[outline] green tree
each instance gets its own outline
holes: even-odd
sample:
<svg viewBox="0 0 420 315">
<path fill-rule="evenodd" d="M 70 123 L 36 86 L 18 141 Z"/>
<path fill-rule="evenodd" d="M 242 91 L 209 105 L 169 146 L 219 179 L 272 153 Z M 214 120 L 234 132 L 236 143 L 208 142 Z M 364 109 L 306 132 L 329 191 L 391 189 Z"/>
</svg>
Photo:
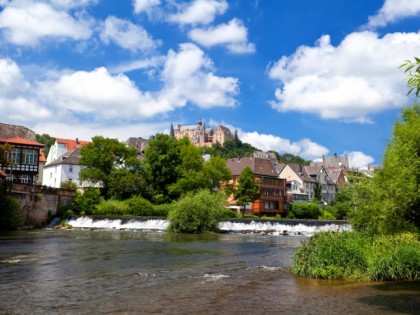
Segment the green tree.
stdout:
<svg viewBox="0 0 420 315">
<path fill-rule="evenodd" d="M 8 154 L 12 148 L 12 146 L 8 143 L 3 143 L 5 144 L 0 144 L 0 165 L 5 166 L 7 166 L 10 162 L 8 159 Z"/>
<path fill-rule="evenodd" d="M 322 186 L 318 180 L 316 183 L 315 181 L 314 193 L 314 197 L 315 201 L 316 201 L 320 202 L 322 199 Z"/>
<path fill-rule="evenodd" d="M 180 163 L 177 165 L 175 170 L 178 177 L 176 182 L 169 185 L 168 192 L 173 199 L 176 199 L 183 194 L 188 192 L 197 191 L 205 187 L 205 181 L 203 171 L 203 163 L 202 150 L 190 142 L 189 138 L 185 137 L 177 141 L 180 151 Z"/>
<path fill-rule="evenodd" d="M 239 206 L 243 206 L 243 211 L 244 213 L 246 205 L 256 200 L 260 195 L 259 191 L 258 182 L 255 180 L 253 172 L 251 168 L 247 166 L 242 170 L 240 175 L 238 179 L 238 184 L 234 192 L 234 198 Z"/>
<path fill-rule="evenodd" d="M 290 153 L 285 153 L 281 155 L 279 155 L 278 160 L 281 162 L 291 164 L 296 164 L 309 165 L 311 161 L 307 161 L 302 158 L 298 156 L 296 156 Z"/>
<path fill-rule="evenodd" d="M 72 208 L 76 213 L 89 215 L 93 213 L 97 205 L 101 202 L 102 198 L 101 198 L 99 189 L 94 187 L 84 187 L 83 192 L 77 191 Z"/>
<path fill-rule="evenodd" d="M 226 160 L 219 156 L 212 156 L 204 165 L 203 169 L 204 177 L 206 181 L 206 187 L 213 191 L 218 190 L 222 187 L 221 186 L 232 178 L 232 174 L 229 168 L 226 163 Z"/>
<path fill-rule="evenodd" d="M 126 192 L 130 195 L 138 190 L 132 191 L 132 186 L 125 184 L 128 182 L 132 183 L 133 180 L 131 175 L 135 174 L 139 177 L 143 177 L 141 163 L 137 158 L 136 150 L 132 147 L 128 147 L 123 143 L 115 139 L 105 138 L 101 136 L 92 137 L 92 142 L 84 146 L 80 149 L 81 156 L 79 160 L 80 165 L 87 166 L 79 174 L 80 179 L 100 186 L 102 196 L 108 198 L 112 196 L 113 190 L 116 186 L 121 185 L 122 193 Z"/>
<path fill-rule="evenodd" d="M 372 180 L 362 180 L 356 187 L 353 198 L 364 205 L 355 205 L 350 214 L 350 218 L 356 227 L 369 229 L 381 233 L 393 233 L 415 226 L 420 228 L 420 192 L 419 188 L 420 182 L 420 104 L 415 104 L 404 109 L 399 120 L 395 123 L 392 138 L 386 149 L 383 160 L 383 169 L 377 172 Z"/>
<path fill-rule="evenodd" d="M 164 134 L 157 134 L 155 138 L 149 142 L 145 150 L 144 161 L 154 193 L 159 196 L 155 196 L 156 201 L 162 203 L 170 201 L 169 192 L 169 186 L 177 182 L 179 175 L 178 177 L 177 167 L 181 164 L 180 148 L 177 139 Z"/>
<path fill-rule="evenodd" d="M 41 134 L 36 134 L 36 141 L 40 143 L 45 145 L 43 149 L 44 151 L 45 156 L 49 156 L 48 155 L 51 145 L 53 145 L 55 141 L 55 139 L 48 134 L 44 134 L 40 135 Z"/>
<path fill-rule="evenodd" d="M 414 57 L 414 61 L 408 60 L 407 60 L 399 67 L 401 68 L 405 68 L 405 73 L 406 73 L 408 77 L 408 82 L 407 80 L 408 85 L 410 88 L 408 92 L 408 94 L 409 94 L 414 91 L 417 98 L 420 94 L 420 58 Z"/>
</svg>

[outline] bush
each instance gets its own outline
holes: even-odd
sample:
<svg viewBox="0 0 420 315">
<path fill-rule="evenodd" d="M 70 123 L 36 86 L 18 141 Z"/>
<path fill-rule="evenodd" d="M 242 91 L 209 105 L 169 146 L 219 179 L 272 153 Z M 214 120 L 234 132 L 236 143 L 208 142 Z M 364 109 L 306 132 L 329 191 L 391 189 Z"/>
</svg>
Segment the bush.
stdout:
<svg viewBox="0 0 420 315">
<path fill-rule="evenodd" d="M 185 233 L 201 233 L 207 231 L 217 231 L 219 221 L 223 218 L 224 210 L 224 206 L 226 202 L 226 197 L 221 193 L 212 193 L 207 190 L 202 190 L 194 194 L 189 193 L 185 196 L 175 203 L 174 209 L 169 214 L 169 219 L 170 223 L 169 228 L 171 231 Z"/>
<path fill-rule="evenodd" d="M 225 208 L 223 212 L 223 218 L 227 218 L 225 219 L 232 218 L 237 218 L 237 212 L 231 209 L 227 208 Z"/>
<path fill-rule="evenodd" d="M 393 235 L 374 236 L 365 232 L 344 232 L 340 233 L 330 232 L 316 233 L 309 243 L 305 243 L 295 253 L 292 270 L 296 275 L 330 279 L 355 279 L 383 281 L 388 280 L 420 280 L 420 242 L 417 234 L 408 233 Z"/>
<path fill-rule="evenodd" d="M 98 188 L 90 187 L 86 187 L 82 193 L 80 192 L 76 192 L 76 195 L 72 208 L 76 213 L 83 213 L 87 215 L 92 214 L 94 211 L 97 205 L 101 202 L 102 198 L 101 198 L 99 189 Z"/>
<path fill-rule="evenodd" d="M 321 215 L 317 218 L 320 220 L 336 220 L 336 218 L 330 211 L 326 209 L 322 209 L 321 211 Z"/>
<path fill-rule="evenodd" d="M 127 215 L 142 216 L 153 216 L 154 214 L 154 210 L 152 204 L 147 200 L 140 196 L 135 196 L 128 199 L 124 202 L 128 205 L 128 210 Z"/>
<path fill-rule="evenodd" d="M 92 214 L 97 215 L 103 215 L 120 216 L 127 215 L 129 212 L 129 206 L 126 202 L 122 201 L 114 200 L 109 200 L 105 201 L 101 201 L 96 207 L 93 211 Z"/>
<path fill-rule="evenodd" d="M 287 218 L 300 219 L 316 219 L 321 215 L 321 211 L 319 206 L 315 203 L 304 203 L 302 204 L 296 203 L 291 205 L 288 211 Z"/>
<path fill-rule="evenodd" d="M 15 199 L 6 197 L 3 194 L 0 206 L 0 230 L 14 230 L 18 228 L 20 224 L 20 206 L 19 202 Z"/>
<path fill-rule="evenodd" d="M 165 204 L 153 205 L 153 212 L 155 216 L 167 217 L 172 210 L 174 209 L 175 205 L 176 204 L 171 203 L 169 204 Z"/>
</svg>

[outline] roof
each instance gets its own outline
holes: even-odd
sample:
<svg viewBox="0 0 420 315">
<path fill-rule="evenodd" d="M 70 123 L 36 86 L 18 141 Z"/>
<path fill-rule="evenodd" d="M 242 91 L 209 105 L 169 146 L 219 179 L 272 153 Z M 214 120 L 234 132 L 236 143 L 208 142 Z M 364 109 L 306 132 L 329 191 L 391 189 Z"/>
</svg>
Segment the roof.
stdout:
<svg viewBox="0 0 420 315">
<path fill-rule="evenodd" d="M 39 161 L 42 162 L 46 162 L 46 159 L 45 154 L 43 149 L 40 149 L 39 154 Z"/>
<path fill-rule="evenodd" d="M 338 181 L 342 172 L 342 170 L 340 169 L 327 169 L 326 171 L 328 176 L 331 180 L 333 182 L 336 184 Z"/>
<path fill-rule="evenodd" d="M 62 155 L 57 159 L 46 165 L 45 168 L 47 168 L 51 166 L 60 165 L 79 165 L 80 149 L 81 148 L 78 148 L 71 151 L 68 151 Z"/>
<path fill-rule="evenodd" d="M 324 156 L 323 158 L 323 162 L 324 166 L 326 169 L 333 168 L 333 167 L 345 169 L 349 169 L 349 164 L 348 157 L 346 156 L 337 156 L 335 153 L 334 156 Z"/>
<path fill-rule="evenodd" d="M 0 139 L 0 142 L 12 144 L 23 145 L 33 146 L 44 147 L 45 145 L 34 141 L 18 137 L 16 137 L 12 138 Z"/>
<path fill-rule="evenodd" d="M 300 164 L 287 164 L 299 177 L 302 181 L 307 182 L 316 182 L 316 179 L 312 178 L 309 174 L 306 168 L 307 168 L 307 166 Z"/>
<path fill-rule="evenodd" d="M 67 139 L 59 138 L 55 138 L 56 142 L 61 144 L 65 144 L 66 145 L 67 151 L 71 151 L 77 148 L 83 147 L 85 145 L 91 142 L 89 141 L 79 140 L 78 138 L 74 139 Z"/>
<path fill-rule="evenodd" d="M 231 158 L 227 160 L 227 165 L 231 171 L 233 176 L 239 176 L 242 171 L 246 166 L 250 167 L 254 174 L 255 175 L 265 176 L 278 178 L 278 174 L 274 165 L 272 161 L 268 159 L 266 159 L 250 156 L 252 157 L 235 158 Z"/>
</svg>

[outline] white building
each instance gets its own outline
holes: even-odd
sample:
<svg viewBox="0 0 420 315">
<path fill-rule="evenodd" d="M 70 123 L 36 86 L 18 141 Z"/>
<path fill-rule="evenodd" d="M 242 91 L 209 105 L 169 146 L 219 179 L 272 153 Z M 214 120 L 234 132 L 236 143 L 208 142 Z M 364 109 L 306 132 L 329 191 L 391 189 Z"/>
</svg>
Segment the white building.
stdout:
<svg viewBox="0 0 420 315">
<path fill-rule="evenodd" d="M 63 182 L 71 182 L 75 183 L 79 187 L 84 187 L 89 185 L 85 184 L 79 180 L 79 174 L 83 167 L 79 165 L 80 147 L 71 151 L 65 153 L 55 160 L 45 166 L 43 172 L 43 180 L 42 184 L 49 187 L 60 188 Z"/>
</svg>

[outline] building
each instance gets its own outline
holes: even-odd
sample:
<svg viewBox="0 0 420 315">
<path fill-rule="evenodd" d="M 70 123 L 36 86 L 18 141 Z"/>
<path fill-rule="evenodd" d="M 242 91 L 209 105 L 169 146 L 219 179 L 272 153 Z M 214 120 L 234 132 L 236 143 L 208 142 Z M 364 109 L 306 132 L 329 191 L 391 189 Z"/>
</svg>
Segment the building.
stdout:
<svg viewBox="0 0 420 315">
<path fill-rule="evenodd" d="M 150 140 L 141 138 L 142 137 L 130 137 L 129 139 L 125 141 L 125 143 L 127 146 L 136 148 L 137 154 L 137 158 L 141 160 L 144 158 L 144 152 Z"/>
<path fill-rule="evenodd" d="M 285 194 L 286 184 L 285 180 L 278 178 L 278 174 L 275 165 L 271 159 L 249 156 L 251 157 L 235 158 L 227 159 L 227 165 L 231 171 L 233 178 L 231 184 L 236 185 L 239 177 L 242 171 L 246 166 L 250 167 L 258 184 L 260 193 L 260 197 L 245 208 L 245 213 L 257 215 L 271 215 L 273 216 L 278 214 L 282 215 L 286 215 L 285 202 Z M 231 195 L 229 199 L 229 203 L 231 207 L 235 207 L 236 203 Z"/>
<path fill-rule="evenodd" d="M 224 142 L 228 140 L 233 140 L 233 136 L 231 132 L 227 127 L 220 125 L 214 130 L 211 128 L 206 128 L 204 122 L 200 119 L 196 125 L 185 125 L 185 126 L 178 124 L 174 127 L 171 123 L 171 128 L 170 135 L 176 138 L 180 139 L 184 137 L 188 137 L 192 143 L 199 147 L 210 147 L 217 142 L 223 145 Z"/>
<path fill-rule="evenodd" d="M 85 183 L 79 180 L 79 174 L 83 167 L 79 165 L 80 151 L 80 147 L 75 149 L 67 152 L 62 155 L 57 159 L 52 162 L 45 165 L 43 172 L 43 180 L 42 184 L 49 187 L 61 188 L 62 183 L 66 182 L 70 182 L 75 183 L 77 187 L 81 187 L 90 186 Z"/>
<path fill-rule="evenodd" d="M 31 140 L 18 137 L 14 137 L 12 138 L 8 138 L 0 139 L 0 144 L 8 143 L 12 146 L 11 150 L 6 153 L 6 163 L 0 165 L 0 169 L 7 175 L 7 180 L 32 185 L 36 183 L 39 172 L 40 152 L 45 145 Z"/>
<path fill-rule="evenodd" d="M 49 153 L 47 157 L 46 165 L 56 160 L 64 154 L 69 151 L 73 151 L 77 148 L 80 148 L 91 142 L 87 141 L 79 140 L 78 138 L 74 139 L 69 139 L 55 138 L 55 142 L 54 143 L 50 148 Z"/>
<path fill-rule="evenodd" d="M 298 164 L 287 164 L 281 171 L 279 177 L 286 180 L 288 189 L 287 192 L 288 201 L 292 203 L 302 203 L 311 201 L 315 196 L 315 192 L 317 185 L 321 185 L 321 200 L 326 204 L 331 204 L 335 197 L 337 186 L 329 177 L 327 172 L 322 165 L 315 165 L 309 166 Z"/>
<path fill-rule="evenodd" d="M 322 161 L 316 162 L 311 162 L 311 166 L 322 166 L 326 169 L 341 169 L 345 171 L 351 170 L 350 169 L 349 163 L 347 155 L 342 156 L 338 156 L 335 152 L 333 156 L 323 156 L 323 157 Z"/>
</svg>

